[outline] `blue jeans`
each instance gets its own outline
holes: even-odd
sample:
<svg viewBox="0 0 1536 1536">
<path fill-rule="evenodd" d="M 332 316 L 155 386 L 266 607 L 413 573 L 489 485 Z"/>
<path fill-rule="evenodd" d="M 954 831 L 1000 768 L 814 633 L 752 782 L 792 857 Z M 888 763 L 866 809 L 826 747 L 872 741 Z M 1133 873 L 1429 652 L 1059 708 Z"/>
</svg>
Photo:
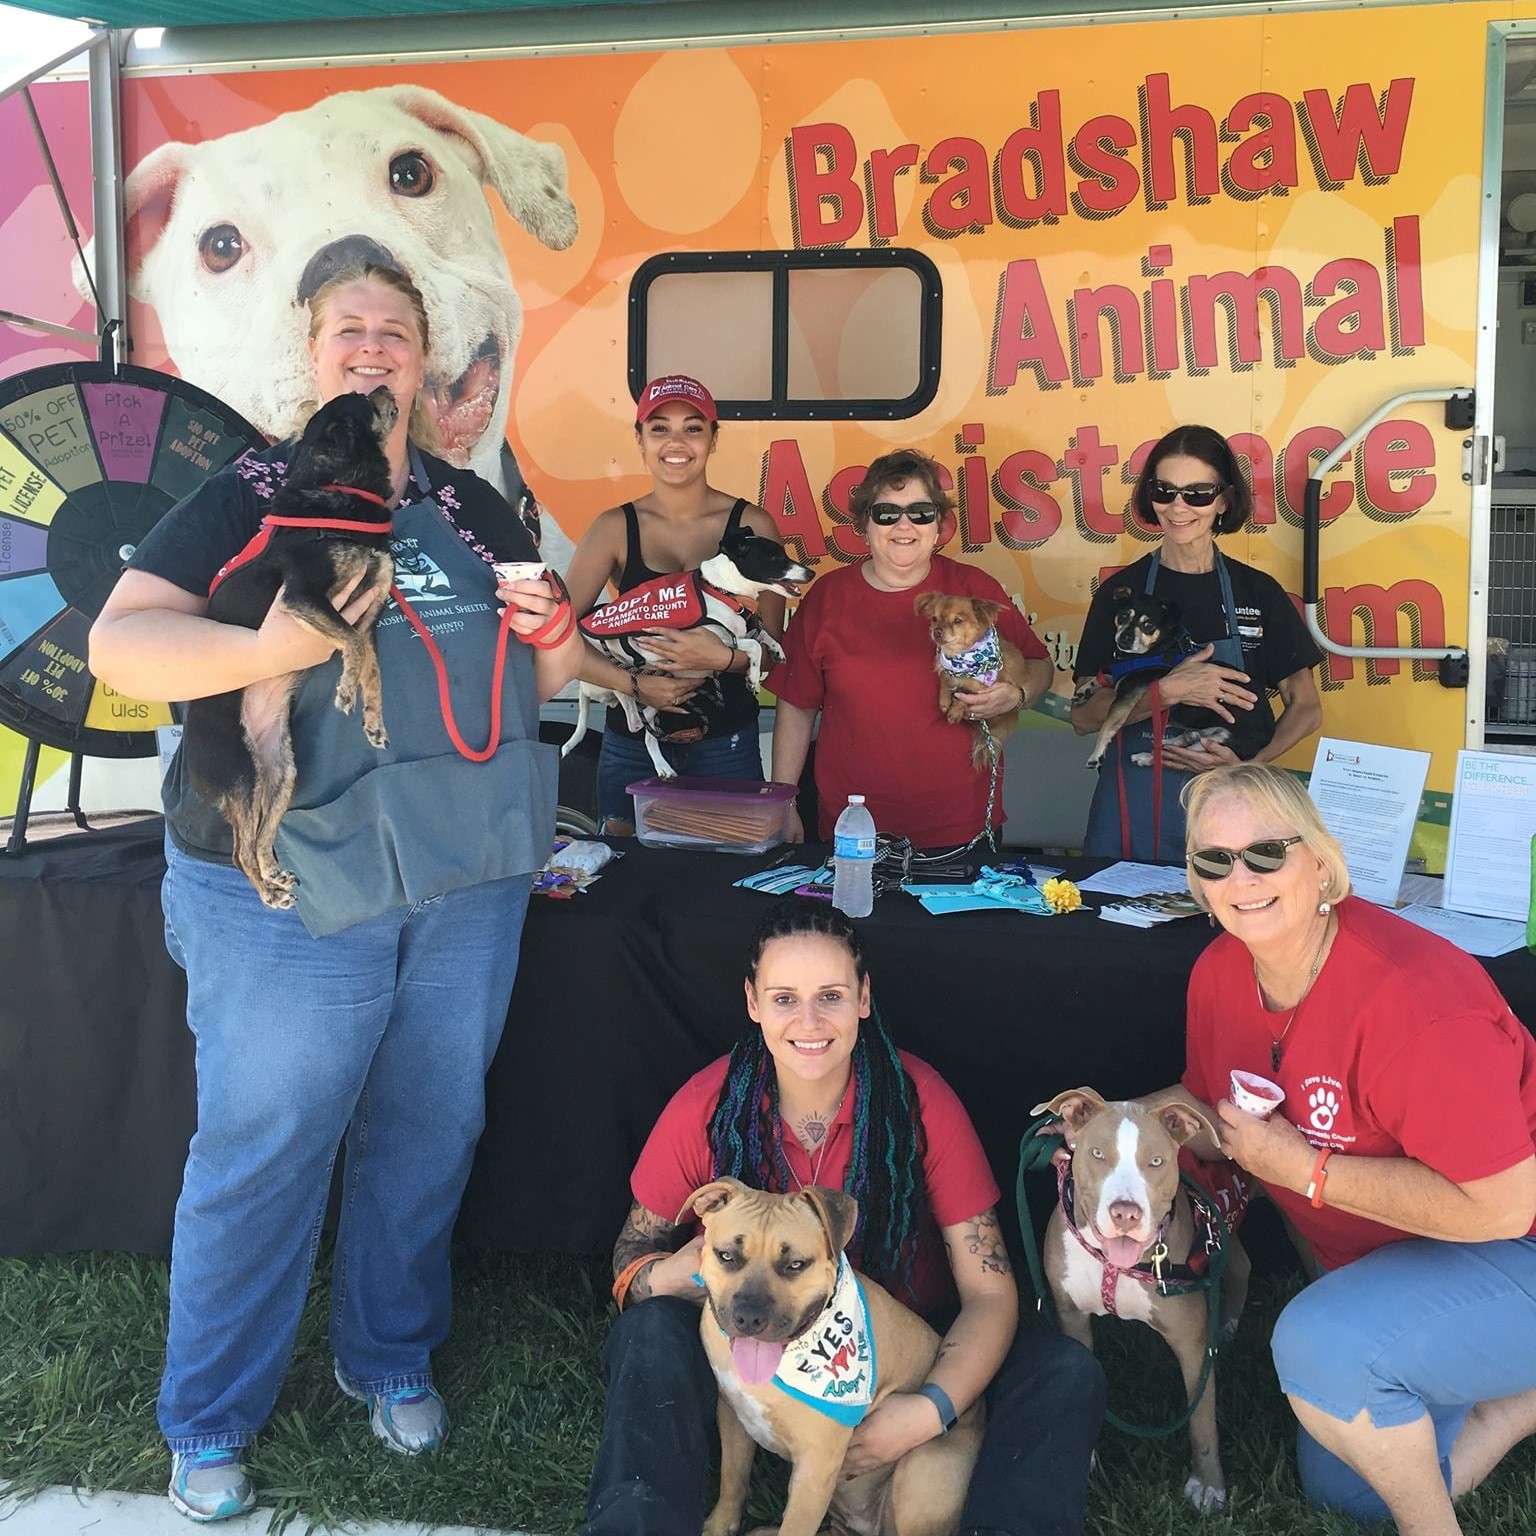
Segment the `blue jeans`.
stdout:
<svg viewBox="0 0 1536 1536">
<path fill-rule="evenodd" d="M 715 1427 L 716 1385 L 699 1336 L 700 1307 L 675 1297 L 652 1297 L 630 1307 L 616 1321 L 603 1351 L 607 1401 L 603 1433 L 589 1491 L 584 1536 L 696 1536 L 710 1507 L 710 1450 Z M 1084 1527 L 1088 1472 L 1106 1406 L 1104 1371 L 1089 1351 L 1053 1330 L 1021 1328 L 986 1394 L 988 1421 L 960 1521 L 961 1536 L 1081 1536 Z"/>
<path fill-rule="evenodd" d="M 320 940 L 309 937 L 297 915 L 265 908 L 239 870 L 187 857 L 168 843 L 163 899 L 168 950 L 188 974 L 187 1018 L 196 1041 L 198 1118 L 175 1215 L 167 1360 L 158 1405 L 159 1424 L 173 1452 L 248 1444 L 270 1414 L 290 1359 L 317 1248 L 338 1144 L 346 1136 L 346 1162 L 334 1270 L 330 1335 L 337 1368 L 359 1390 L 384 1391 L 431 1384 L 431 1352 L 447 1338 L 451 1306 L 449 1240 L 484 1119 L 484 1078 L 504 1026 L 531 885 L 527 876 L 492 882 L 433 897 Z"/>
<path fill-rule="evenodd" d="M 1472 1405 L 1536 1389 L 1536 1237 L 1469 1244 L 1416 1239 L 1390 1244 L 1318 1279 L 1289 1303 L 1274 1327 L 1272 1350 L 1282 1389 L 1345 1423 L 1367 1408 L 1372 1424 L 1384 1428 L 1412 1422 L 1428 1414 L 1434 1426 L 1442 1476 L 1450 1487 L 1449 1453 Z M 1368 1524 L 1389 1518 L 1389 1510 L 1376 1489 L 1306 1432 L 1298 1428 L 1298 1471 L 1308 1501 Z"/>
<path fill-rule="evenodd" d="M 687 744 L 660 743 L 662 755 L 681 775 L 762 780 L 764 776 L 760 744 L 755 724 L 734 734 Z M 605 729 L 597 773 L 597 812 L 600 827 L 609 817 L 633 823 L 635 814 L 633 797 L 626 793 L 626 786 L 638 780 L 655 776 L 656 771 L 643 739 Z"/>
</svg>

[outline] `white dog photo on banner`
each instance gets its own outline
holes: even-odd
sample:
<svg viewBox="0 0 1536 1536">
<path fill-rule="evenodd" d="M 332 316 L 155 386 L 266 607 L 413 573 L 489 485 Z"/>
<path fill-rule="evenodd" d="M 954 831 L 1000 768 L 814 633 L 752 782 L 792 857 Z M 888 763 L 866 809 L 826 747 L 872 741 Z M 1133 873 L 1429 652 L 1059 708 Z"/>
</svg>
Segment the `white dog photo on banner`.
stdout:
<svg viewBox="0 0 1536 1536">
<path fill-rule="evenodd" d="M 546 247 L 563 251 L 576 239 L 579 219 L 567 190 L 564 153 L 422 87 L 396 86 L 342 93 L 252 128 L 196 144 L 168 143 L 143 158 L 127 177 L 125 193 L 130 292 L 156 312 L 175 371 L 228 403 L 274 440 L 297 433 L 315 404 L 307 350 L 308 298 L 330 275 L 358 259 L 391 264 L 409 275 L 425 297 L 430 331 L 429 391 L 446 458 L 472 468 L 518 503 L 524 486 L 505 437 L 515 356 L 522 330 L 522 308 L 484 190 L 491 187 L 513 218 Z M 558 570 L 566 566 L 573 546 L 547 513 L 542 520 L 542 557 Z"/>
</svg>

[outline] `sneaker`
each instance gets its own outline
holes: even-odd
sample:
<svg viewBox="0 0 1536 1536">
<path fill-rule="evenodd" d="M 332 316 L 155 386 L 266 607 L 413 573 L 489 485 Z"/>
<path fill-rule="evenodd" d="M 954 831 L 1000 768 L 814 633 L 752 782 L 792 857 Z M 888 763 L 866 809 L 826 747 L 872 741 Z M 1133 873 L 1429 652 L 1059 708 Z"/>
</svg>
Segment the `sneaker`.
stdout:
<svg viewBox="0 0 1536 1536">
<path fill-rule="evenodd" d="M 174 1507 L 184 1516 L 201 1523 L 223 1520 L 249 1511 L 255 1504 L 255 1490 L 241 1460 L 241 1453 L 234 1449 L 207 1449 L 188 1453 L 173 1453 L 168 1495 Z"/>
<path fill-rule="evenodd" d="M 444 1400 L 432 1386 L 397 1389 L 383 1393 L 364 1392 L 352 1385 L 337 1366 L 336 1381 L 346 1396 L 368 1404 L 370 1428 L 388 1449 L 406 1456 L 436 1451 L 446 1439 L 449 1429 L 449 1418 Z"/>
</svg>

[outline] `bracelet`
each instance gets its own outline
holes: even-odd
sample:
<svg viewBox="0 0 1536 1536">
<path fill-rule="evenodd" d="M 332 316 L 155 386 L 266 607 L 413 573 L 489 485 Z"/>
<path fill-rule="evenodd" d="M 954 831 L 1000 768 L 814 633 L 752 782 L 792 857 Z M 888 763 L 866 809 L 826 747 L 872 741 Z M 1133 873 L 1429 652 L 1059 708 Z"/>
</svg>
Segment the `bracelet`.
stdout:
<svg viewBox="0 0 1536 1536">
<path fill-rule="evenodd" d="M 1330 1147 L 1324 1147 L 1319 1153 L 1305 1194 L 1313 1208 L 1320 1209 L 1324 1206 L 1324 1191 L 1327 1175 L 1327 1164 L 1335 1149 Z"/>
<path fill-rule="evenodd" d="M 640 1255 L 629 1263 L 616 1277 L 612 1286 L 612 1295 L 618 1310 L 623 1312 L 631 1286 L 640 1272 L 651 1263 L 669 1257 L 664 1251 L 654 1251 Z"/>
<path fill-rule="evenodd" d="M 958 1421 L 958 1416 L 951 1399 L 943 1388 L 932 1382 L 925 1382 L 916 1391 L 916 1395 L 926 1398 L 934 1405 L 939 1414 L 941 1424 L 940 1437 L 946 1436 Z"/>
</svg>

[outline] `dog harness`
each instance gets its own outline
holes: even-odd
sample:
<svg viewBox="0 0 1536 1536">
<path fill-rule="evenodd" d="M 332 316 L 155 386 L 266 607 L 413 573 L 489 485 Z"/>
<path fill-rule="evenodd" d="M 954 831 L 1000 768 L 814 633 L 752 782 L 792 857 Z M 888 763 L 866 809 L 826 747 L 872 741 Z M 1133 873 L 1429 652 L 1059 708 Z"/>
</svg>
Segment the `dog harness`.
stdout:
<svg viewBox="0 0 1536 1536">
<path fill-rule="evenodd" d="M 392 599 L 425 646 L 437 678 L 440 712 L 449 738 L 458 754 L 471 762 L 484 762 L 494 755 L 500 739 L 502 694 L 511 618 L 516 608 L 508 602 L 501 615 L 492 674 L 489 736 L 485 748 L 470 748 L 461 735 L 453 710 L 446 664 L 434 639 L 398 586 L 392 583 L 390 590 Z M 284 528 L 307 528 L 340 533 L 361 533 L 388 538 L 393 523 L 332 518 L 305 518 L 270 515 L 263 517 L 259 532 L 215 574 L 209 588 L 209 596 L 235 571 L 264 553 L 275 531 Z M 547 622 L 526 639 L 543 650 L 563 644 L 566 635 L 554 633 L 564 628 L 572 612 L 567 588 L 557 572 L 549 571 L 562 599 Z M 387 499 L 362 488 L 328 483 L 317 489 L 345 494 L 387 508 Z"/>
<path fill-rule="evenodd" d="M 973 645 L 957 655 L 952 656 L 940 650 L 937 657 L 939 670 L 947 676 L 974 679 L 986 686 L 995 685 L 1001 673 L 1002 656 L 997 628 L 992 627 Z"/>
<path fill-rule="evenodd" d="M 845 1253 L 839 1256 L 837 1280 L 831 1297 L 809 1329 L 787 1345 L 772 1379 L 776 1387 L 841 1424 L 853 1427 L 863 1420 L 874 1400 L 877 1382 L 876 1354 L 865 1294 Z"/>
<path fill-rule="evenodd" d="M 1170 1263 L 1165 1241 L 1173 1216 L 1172 1205 L 1159 1225 L 1149 1258 L 1127 1269 L 1116 1265 L 1085 1236 L 1074 1217 L 1075 1195 L 1070 1166 L 1063 1163 L 1057 1165 L 1058 1195 L 1066 1225 L 1081 1247 L 1101 1265 L 1101 1298 L 1108 1316 L 1119 1316 L 1116 1306 L 1116 1289 L 1121 1276 L 1156 1286 L 1160 1295 L 1178 1295 L 1207 1288 L 1211 1254 L 1221 1247 L 1222 1239 L 1210 1197 L 1195 1180 L 1181 1172 L 1179 1189 L 1189 1203 L 1196 1224 L 1189 1255 L 1185 1263 Z"/>
</svg>

